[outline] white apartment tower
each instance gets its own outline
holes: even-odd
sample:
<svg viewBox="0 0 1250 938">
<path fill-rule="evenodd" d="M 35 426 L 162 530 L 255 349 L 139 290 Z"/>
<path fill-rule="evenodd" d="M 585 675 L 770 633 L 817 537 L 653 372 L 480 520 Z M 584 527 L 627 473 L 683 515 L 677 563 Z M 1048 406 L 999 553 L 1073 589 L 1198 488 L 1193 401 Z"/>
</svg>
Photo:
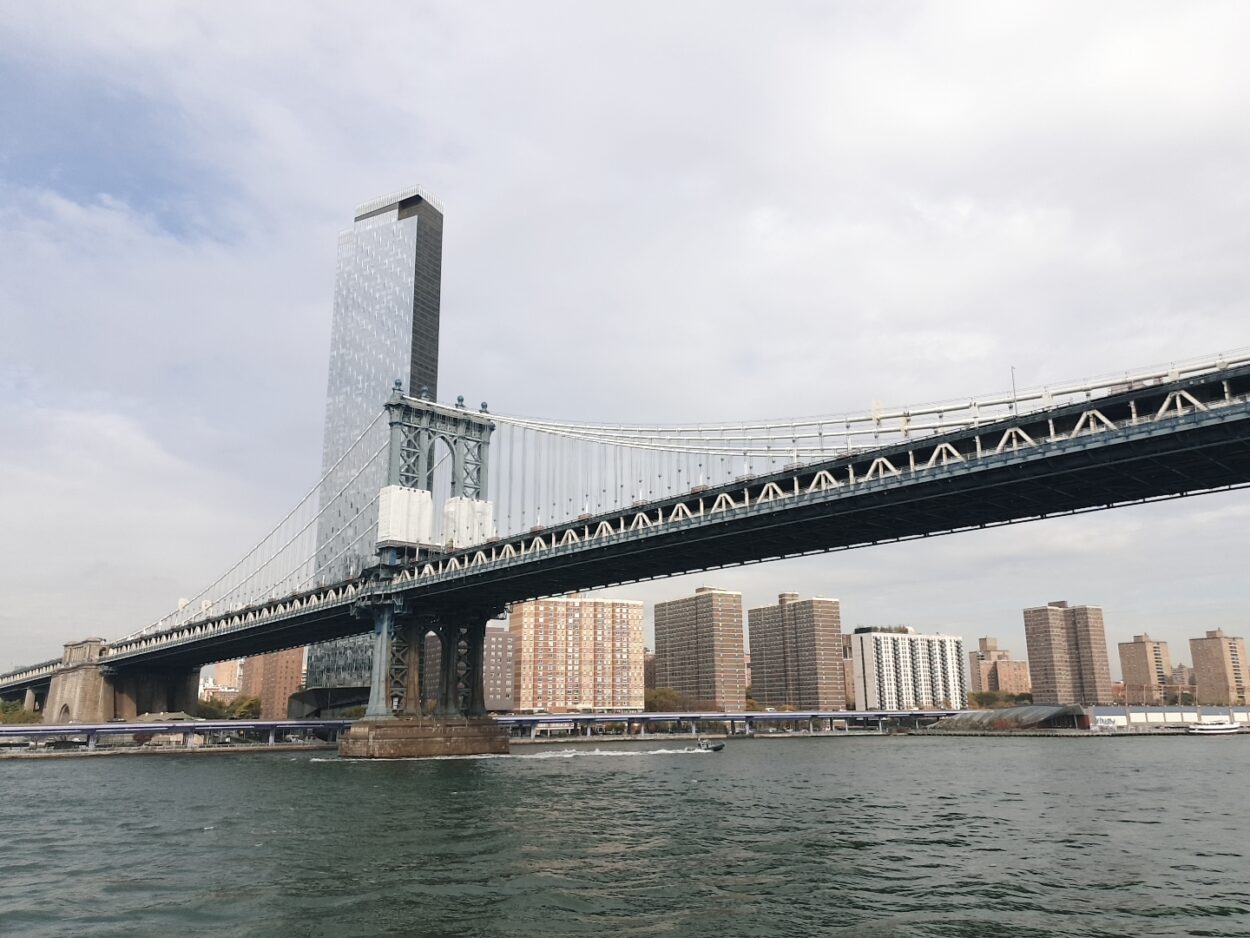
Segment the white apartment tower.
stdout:
<svg viewBox="0 0 1250 938">
<path fill-rule="evenodd" d="M 857 628 L 851 636 L 856 706 L 861 710 L 961 709 L 967 706 L 967 687 L 964 672 L 964 647 L 962 638 L 944 635 L 919 635 L 911 627 Z"/>
</svg>

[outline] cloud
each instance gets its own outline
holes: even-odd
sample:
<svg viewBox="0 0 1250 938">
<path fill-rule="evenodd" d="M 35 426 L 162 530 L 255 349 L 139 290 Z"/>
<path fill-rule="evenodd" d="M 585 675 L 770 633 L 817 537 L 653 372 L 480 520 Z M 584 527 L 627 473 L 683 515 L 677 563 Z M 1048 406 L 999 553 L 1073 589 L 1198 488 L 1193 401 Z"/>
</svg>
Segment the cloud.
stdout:
<svg viewBox="0 0 1250 938">
<path fill-rule="evenodd" d="M 58 654 L 62 642 L 93 635 L 118 637 L 158 619 L 211 570 L 221 571 L 241 554 L 240 543 L 256 537 L 272 520 L 264 514 L 270 503 L 247 478 L 218 473 L 177 456 L 128 418 L 112 413 L 87 410 L 0 406 L 0 431 L 7 444 L 0 452 L 0 509 L 7 560 L 0 568 L 0 633 L 4 638 L 0 669 Z"/>
</svg>

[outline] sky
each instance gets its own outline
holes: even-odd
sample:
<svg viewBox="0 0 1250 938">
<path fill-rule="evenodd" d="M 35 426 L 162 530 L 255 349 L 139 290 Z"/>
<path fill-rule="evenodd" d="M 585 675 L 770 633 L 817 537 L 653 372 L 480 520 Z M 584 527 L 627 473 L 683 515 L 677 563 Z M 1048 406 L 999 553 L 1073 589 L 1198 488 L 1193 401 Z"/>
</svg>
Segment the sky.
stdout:
<svg viewBox="0 0 1250 938">
<path fill-rule="evenodd" d="M 0 3 L 0 670 L 58 655 L 65 640 L 121 636 L 159 618 L 238 558 L 318 478 L 336 242 L 359 202 L 418 183 L 445 206 L 440 391 L 515 414 L 574 420 L 711 421 L 853 412 L 1005 391 L 1066 381 L 1250 347 L 1250 59 L 1243 54 L 1250 13 L 1246 3 L 576 3 Z M 652 604 L 709 585 L 742 591 L 747 607 L 770 604 L 781 591 L 840 598 L 844 627 L 903 623 L 975 639 L 988 634 L 1023 658 L 1022 609 L 1059 599 L 1103 606 L 1111 646 L 1143 631 L 1170 642 L 1173 661 L 1191 661 L 1186 640 L 1214 627 L 1245 635 L 1250 582 L 1244 575 L 1250 492 L 1234 492 L 643 584 L 610 592 Z"/>
</svg>

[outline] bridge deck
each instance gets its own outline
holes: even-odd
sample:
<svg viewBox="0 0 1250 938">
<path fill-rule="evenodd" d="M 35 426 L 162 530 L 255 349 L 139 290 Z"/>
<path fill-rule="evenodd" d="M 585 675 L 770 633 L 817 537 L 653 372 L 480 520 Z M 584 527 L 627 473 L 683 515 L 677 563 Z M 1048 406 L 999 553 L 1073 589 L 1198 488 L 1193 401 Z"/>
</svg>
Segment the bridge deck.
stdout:
<svg viewBox="0 0 1250 938">
<path fill-rule="evenodd" d="M 460 618 L 498 614 L 509 602 L 729 566 L 936 535 L 1250 485 L 1250 365 L 1214 373 L 1125 390 L 1101 398 L 890 445 L 605 514 L 585 517 L 451 554 L 438 562 L 369 584 L 339 584 L 293 600 L 285 599 L 110 646 L 103 662 L 113 667 L 185 667 L 365 632 L 371 621 L 351 615 L 360 598 L 403 597 L 410 612 Z M 34 677 L 28 672 L 0 679 L 0 690 Z"/>
</svg>

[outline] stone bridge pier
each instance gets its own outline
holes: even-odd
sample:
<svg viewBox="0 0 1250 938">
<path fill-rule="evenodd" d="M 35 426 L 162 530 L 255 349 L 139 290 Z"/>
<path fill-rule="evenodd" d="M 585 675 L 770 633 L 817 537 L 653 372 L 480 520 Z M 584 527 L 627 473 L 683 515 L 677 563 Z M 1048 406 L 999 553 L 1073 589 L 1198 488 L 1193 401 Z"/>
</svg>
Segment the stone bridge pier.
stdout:
<svg viewBox="0 0 1250 938">
<path fill-rule="evenodd" d="M 21 702 L 23 709 L 30 712 L 37 712 L 43 710 L 47 698 L 48 686 L 45 684 L 10 690 L 0 693 L 0 699 L 11 702 Z"/>
<path fill-rule="evenodd" d="M 192 716 L 198 702 L 199 668 L 191 669 L 173 669 L 118 672 L 105 677 L 113 690 L 113 718 L 129 720 L 146 713 L 167 713 L 180 711 Z"/>
<path fill-rule="evenodd" d="M 180 711 L 191 713 L 198 699 L 198 669 L 166 669 L 114 670 L 101 663 L 100 652 L 104 643 L 102 639 L 94 638 L 65 645 L 61 668 L 52 677 L 43 711 L 43 723 L 55 724 L 108 722 L 113 719 L 133 719 L 141 714 Z"/>
<path fill-rule="evenodd" d="M 507 732 L 488 716 L 484 702 L 484 650 L 486 623 L 491 614 L 472 612 L 452 617 L 406 614 L 398 601 L 388 599 L 360 609 L 373 617 L 374 630 L 373 682 L 365 718 L 354 724 L 340 739 L 340 755 L 352 758 L 388 758 L 505 753 L 509 751 Z M 433 631 L 440 643 L 440 666 L 436 687 L 425 687 L 425 637 Z M 423 712 L 424 701 L 433 701 L 433 714 Z"/>
</svg>

